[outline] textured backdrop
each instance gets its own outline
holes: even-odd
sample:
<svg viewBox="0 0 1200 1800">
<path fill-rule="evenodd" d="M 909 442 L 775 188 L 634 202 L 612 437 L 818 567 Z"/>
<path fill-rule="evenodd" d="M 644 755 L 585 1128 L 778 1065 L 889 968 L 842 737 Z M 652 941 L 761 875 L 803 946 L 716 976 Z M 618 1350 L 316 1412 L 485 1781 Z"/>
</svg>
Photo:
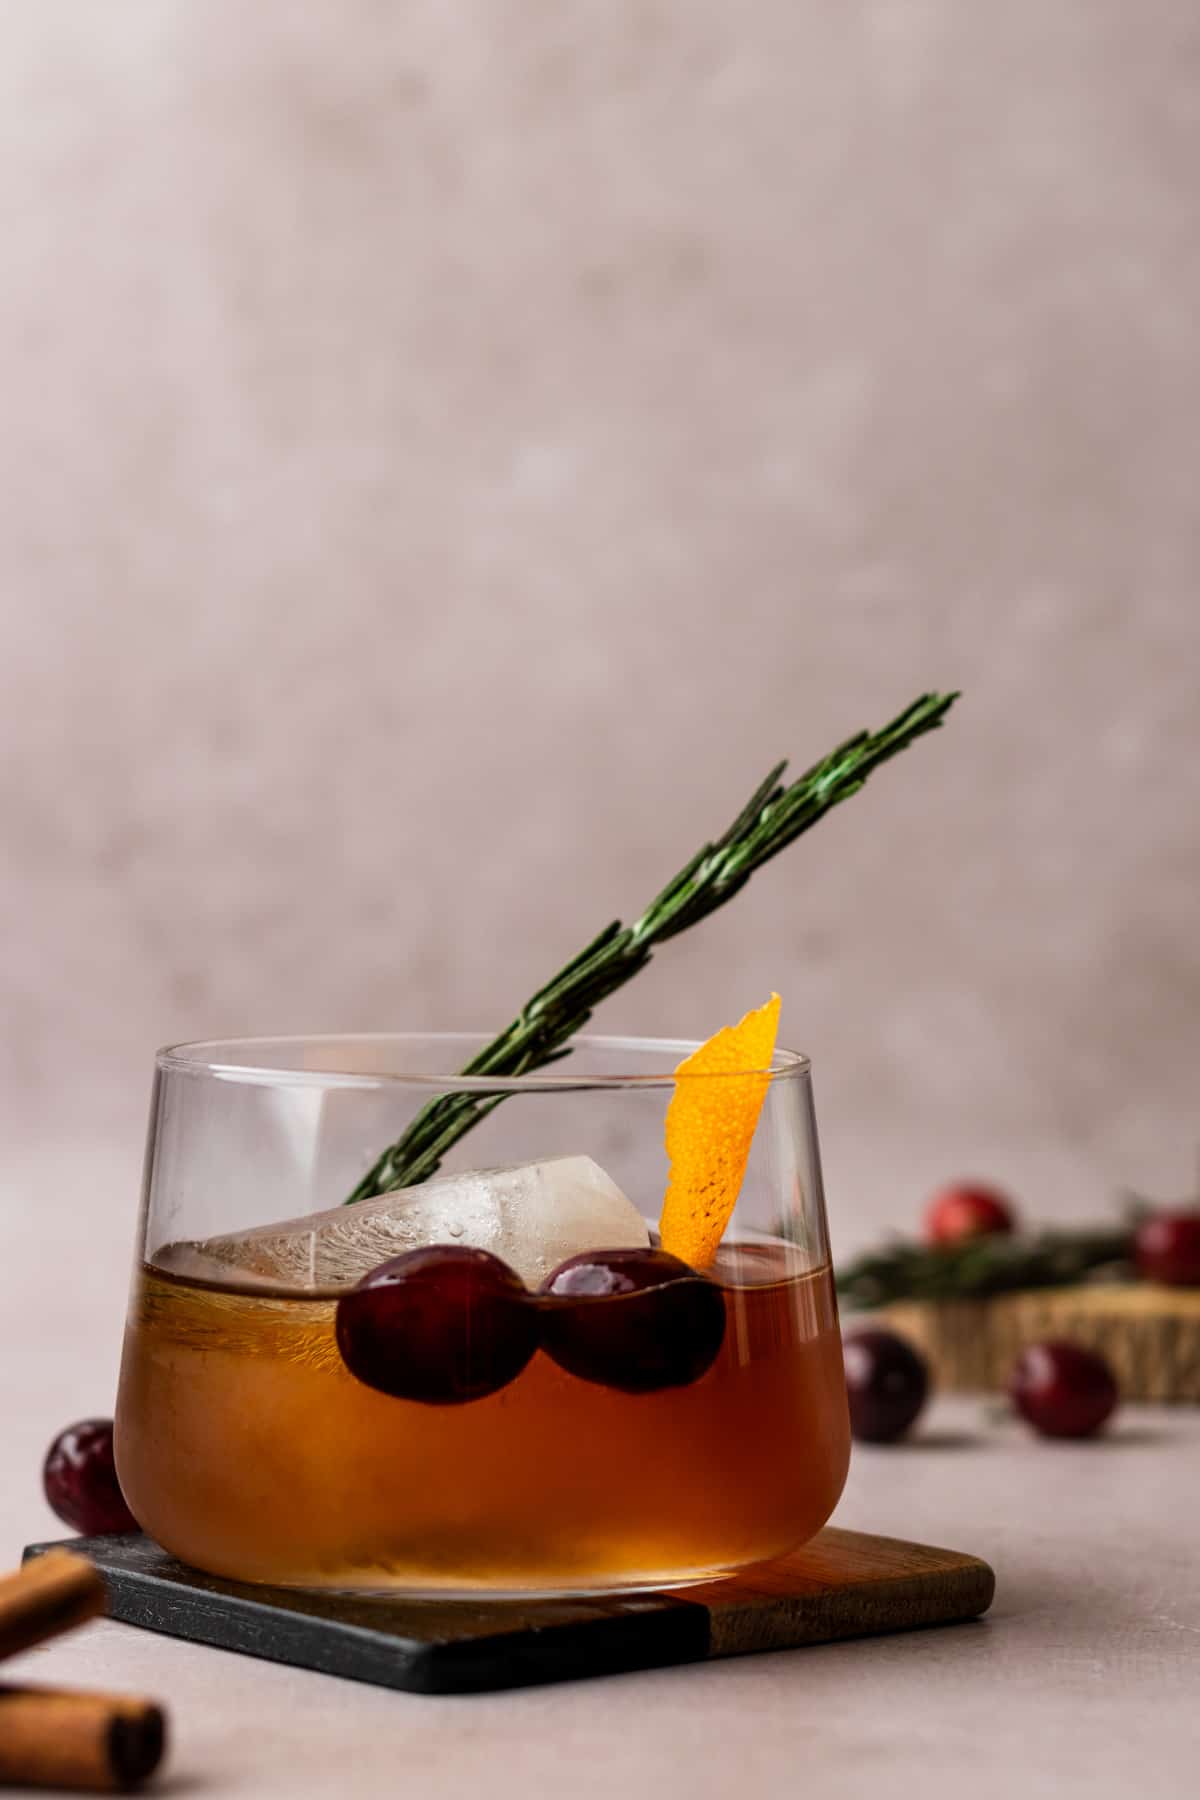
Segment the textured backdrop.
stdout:
<svg viewBox="0 0 1200 1800">
<path fill-rule="evenodd" d="M 0 892 L 6 1177 L 15 1194 L 58 1183 L 126 1256 L 151 1052 L 159 1041 L 235 1031 L 495 1024 L 600 922 L 634 911 L 782 753 L 804 762 L 933 685 L 965 689 L 956 716 L 604 1009 L 604 1027 L 704 1035 L 779 986 L 788 1040 L 814 1055 L 836 1233 L 843 1245 L 912 1212 L 931 1180 L 964 1169 L 1012 1181 L 1037 1211 L 1098 1211 L 1122 1180 L 1181 1191 L 1200 1135 L 1198 876 L 1200 339 L 1200 20 L 1193 0 L 717 4 L 715 0 L 458 1 L 5 3 L 0 71 L 0 598 L 4 621 Z"/>
</svg>

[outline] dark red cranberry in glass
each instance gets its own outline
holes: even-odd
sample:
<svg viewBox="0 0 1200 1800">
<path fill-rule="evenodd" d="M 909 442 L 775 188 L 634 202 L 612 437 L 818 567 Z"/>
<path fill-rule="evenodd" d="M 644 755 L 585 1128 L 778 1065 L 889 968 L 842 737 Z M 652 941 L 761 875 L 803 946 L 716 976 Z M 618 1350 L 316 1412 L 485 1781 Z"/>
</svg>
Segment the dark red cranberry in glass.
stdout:
<svg viewBox="0 0 1200 1800">
<path fill-rule="evenodd" d="M 1144 1278 L 1173 1286 L 1200 1286 L 1200 1210 L 1160 1210 L 1140 1222 L 1135 1233 L 1135 1258 L 1138 1271 Z"/>
<path fill-rule="evenodd" d="M 664 1250 L 647 1248 L 591 1251 L 564 1261 L 543 1283 L 542 1347 L 561 1367 L 581 1379 L 630 1393 L 644 1393 L 692 1384 L 710 1368 L 721 1347 L 725 1329 L 725 1304 L 719 1287 Z"/>
<path fill-rule="evenodd" d="M 854 1438 L 871 1443 L 886 1443 L 898 1439 L 911 1427 L 925 1404 L 930 1385 L 928 1368 L 923 1358 L 907 1341 L 890 1331 L 874 1328 L 855 1331 L 845 1337 L 843 1347 L 851 1425 Z"/>
<path fill-rule="evenodd" d="M 360 1381 L 391 1396 L 436 1405 L 465 1403 L 495 1393 L 516 1377 L 532 1357 L 539 1339 L 536 1304 L 517 1275 L 503 1261 L 480 1249 L 463 1246 L 430 1246 L 393 1258 L 368 1273 L 337 1305 L 336 1336 L 341 1358 Z"/>
<path fill-rule="evenodd" d="M 113 1451 L 113 1421 L 95 1418 L 74 1424 L 61 1431 L 51 1444 L 43 1465 L 43 1488 L 48 1503 L 57 1516 L 81 1534 L 89 1536 L 139 1531 L 118 1484 Z"/>
<path fill-rule="evenodd" d="M 1096 1433 L 1116 1408 L 1119 1389 L 1110 1367 L 1101 1355 L 1067 1342 L 1050 1341 L 1027 1348 L 1016 1361 L 1010 1383 L 1010 1394 L 1016 1408 L 1042 1435 L 1076 1439 Z"/>
</svg>

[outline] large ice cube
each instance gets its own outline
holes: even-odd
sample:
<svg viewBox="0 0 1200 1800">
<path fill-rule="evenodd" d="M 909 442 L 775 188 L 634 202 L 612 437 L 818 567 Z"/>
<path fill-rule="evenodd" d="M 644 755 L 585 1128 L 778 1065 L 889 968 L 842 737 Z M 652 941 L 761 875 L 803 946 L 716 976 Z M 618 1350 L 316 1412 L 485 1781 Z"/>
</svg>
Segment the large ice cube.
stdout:
<svg viewBox="0 0 1200 1800">
<path fill-rule="evenodd" d="M 324 1288 L 349 1285 L 386 1259 L 428 1244 L 462 1244 L 484 1249 L 501 1258 L 533 1288 L 564 1259 L 589 1249 L 643 1247 L 649 1242 L 646 1223 L 610 1177 L 589 1156 L 573 1155 L 530 1164 L 447 1175 L 364 1202 L 173 1248 L 162 1260 L 180 1274 L 228 1280 L 232 1275 L 295 1287 Z"/>
</svg>

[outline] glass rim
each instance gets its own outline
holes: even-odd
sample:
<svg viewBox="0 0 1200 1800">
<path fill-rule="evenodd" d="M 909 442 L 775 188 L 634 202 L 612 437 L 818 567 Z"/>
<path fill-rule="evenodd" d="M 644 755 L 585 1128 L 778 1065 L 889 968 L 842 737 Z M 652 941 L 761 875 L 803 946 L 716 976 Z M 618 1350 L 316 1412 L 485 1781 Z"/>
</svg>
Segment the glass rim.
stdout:
<svg viewBox="0 0 1200 1800">
<path fill-rule="evenodd" d="M 480 1047 L 493 1039 L 495 1032 L 382 1032 L 289 1034 L 188 1041 L 161 1047 L 155 1054 L 155 1068 L 161 1071 L 255 1085 L 379 1089 L 398 1087 L 445 1093 L 531 1093 L 618 1089 L 673 1088 L 680 1082 L 722 1081 L 760 1074 L 772 1082 L 808 1078 L 812 1063 L 807 1055 L 776 1045 L 770 1067 L 681 1074 L 675 1072 L 571 1075 L 548 1072 L 562 1066 L 559 1061 L 519 1076 L 466 1075 L 451 1073 L 372 1071 L 276 1066 L 253 1060 L 256 1048 L 348 1044 L 432 1044 Z M 681 1061 L 701 1047 L 701 1040 L 589 1034 L 574 1034 L 563 1048 L 671 1055 Z M 245 1060 L 215 1056 L 215 1052 L 244 1052 Z"/>
</svg>

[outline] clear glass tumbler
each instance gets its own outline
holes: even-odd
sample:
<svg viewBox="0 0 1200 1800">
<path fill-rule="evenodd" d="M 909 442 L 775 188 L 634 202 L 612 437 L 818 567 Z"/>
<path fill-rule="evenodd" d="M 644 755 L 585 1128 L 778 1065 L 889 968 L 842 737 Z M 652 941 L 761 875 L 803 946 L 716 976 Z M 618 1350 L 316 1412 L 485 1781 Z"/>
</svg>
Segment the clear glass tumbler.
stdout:
<svg viewBox="0 0 1200 1800">
<path fill-rule="evenodd" d="M 645 1292 L 606 1291 L 589 1253 L 645 1260 L 667 1180 L 665 1109 L 684 1082 L 722 1083 L 726 1075 L 674 1075 L 693 1044 L 591 1037 L 574 1039 L 569 1059 L 515 1080 L 454 1076 L 485 1040 L 452 1034 L 263 1039 L 180 1046 L 158 1054 L 143 1198 L 116 1422 L 119 1478 L 137 1520 L 167 1550 L 203 1571 L 253 1582 L 462 1597 L 628 1590 L 708 1580 L 799 1546 L 825 1524 L 843 1487 L 849 1453 L 847 1405 L 807 1059 L 776 1052 L 737 1205 L 712 1266 Z M 528 1343 L 508 1368 L 484 1369 L 479 1397 L 439 1394 L 446 1321 L 415 1304 L 398 1315 L 417 1390 L 383 1391 L 351 1373 L 338 1342 L 338 1304 L 367 1270 L 420 1244 L 490 1251 L 508 1265 Z M 373 1161 L 436 1096 L 477 1100 L 480 1121 L 448 1151 L 438 1175 L 514 1170 L 342 1205 Z M 462 1354 L 486 1361 L 495 1351 L 480 1315 L 468 1316 Z M 584 1273 L 548 1298 L 527 1299 L 570 1256 Z M 710 1339 L 689 1341 L 697 1297 Z"/>
</svg>

